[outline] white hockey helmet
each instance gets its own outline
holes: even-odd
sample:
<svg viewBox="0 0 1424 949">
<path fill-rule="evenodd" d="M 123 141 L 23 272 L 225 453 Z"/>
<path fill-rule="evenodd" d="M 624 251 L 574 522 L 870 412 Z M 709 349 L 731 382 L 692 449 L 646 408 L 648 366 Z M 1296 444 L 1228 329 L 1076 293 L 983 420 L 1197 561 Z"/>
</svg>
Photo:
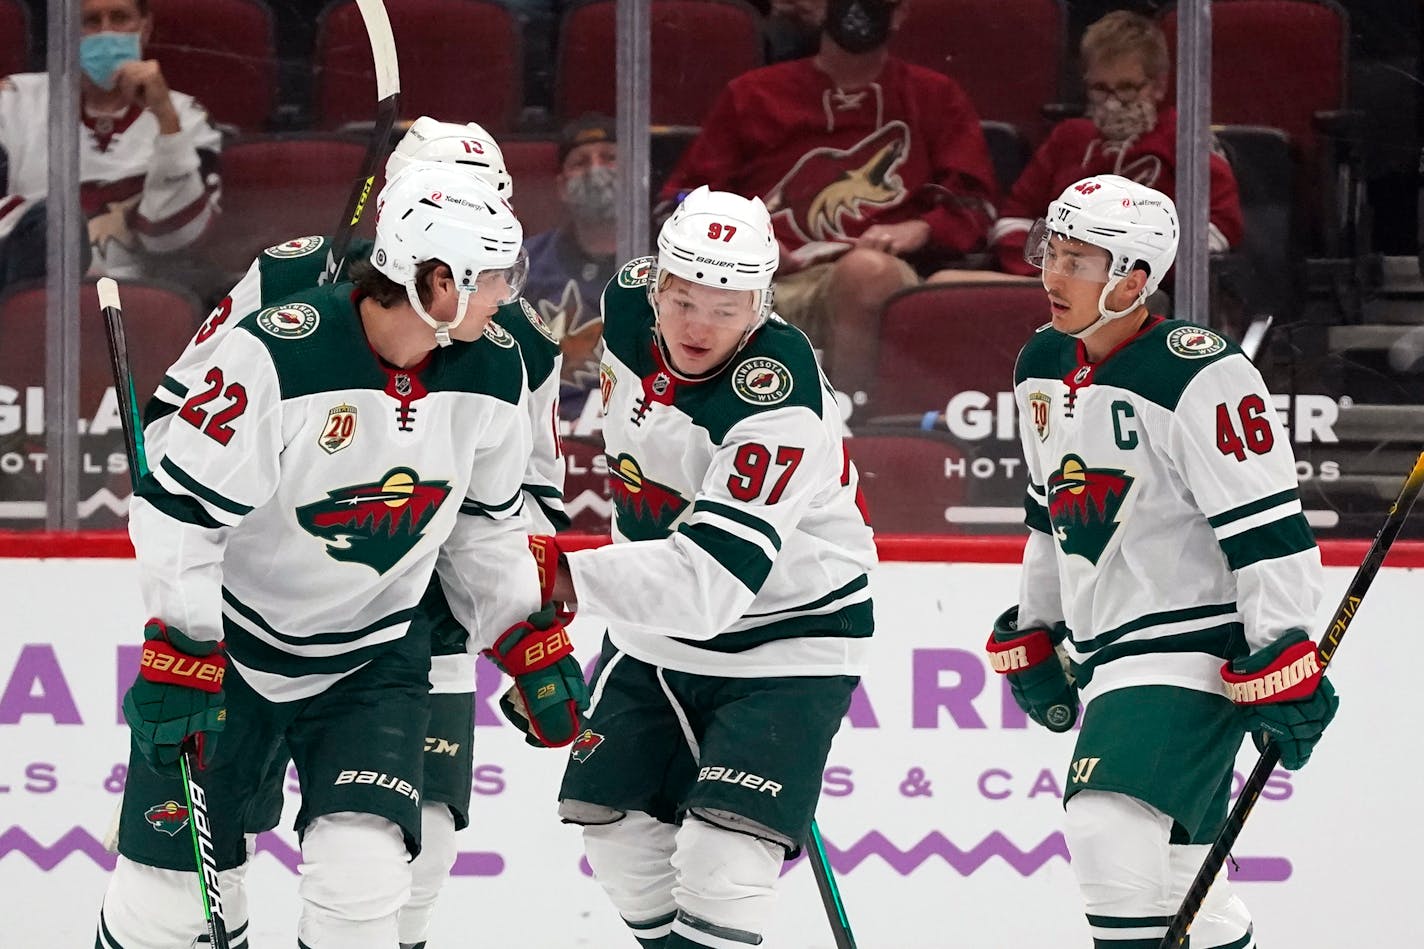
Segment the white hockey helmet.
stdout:
<svg viewBox="0 0 1424 949">
<path fill-rule="evenodd" d="M 1118 175 L 1097 175 L 1078 181 L 1064 190 L 1058 199 L 1050 204 L 1047 216 L 1035 224 L 1025 245 L 1025 260 L 1042 270 L 1049 253 L 1049 238 L 1054 235 L 1103 248 L 1110 256 L 1105 272 L 1095 276 L 1106 281 L 1099 299 L 1099 319 L 1073 336 L 1083 339 L 1107 321 L 1123 317 L 1137 309 L 1159 286 L 1174 261 L 1180 233 L 1177 213 L 1173 201 L 1163 193 Z M 1128 307 L 1117 312 L 1106 307 L 1107 296 L 1133 269 L 1145 269 L 1148 277 L 1140 294 Z"/>
<path fill-rule="evenodd" d="M 767 319 L 772 309 L 772 281 L 779 262 L 779 247 L 769 213 L 759 197 L 747 198 L 728 192 L 713 191 L 704 185 L 689 193 L 660 229 L 656 262 L 648 283 L 648 291 L 656 313 L 656 294 L 661 274 L 665 272 L 708 287 L 756 291 L 754 306 L 757 316 L 747 332 L 747 337 Z"/>
<path fill-rule="evenodd" d="M 470 296 L 480 289 L 482 275 L 502 275 L 509 289 L 494 303 L 507 303 L 519 297 L 527 274 L 527 257 L 522 247 L 523 229 L 508 203 L 477 175 L 447 163 L 412 161 L 386 184 L 377 198 L 376 236 L 371 255 L 372 266 L 390 279 L 405 286 L 410 303 L 420 317 L 435 329 L 439 345 L 449 345 L 449 331 L 462 321 Z M 447 324 L 431 317 L 419 300 L 416 277 L 419 265 L 433 259 L 448 265 L 460 291 L 455 318 Z"/>
<path fill-rule="evenodd" d="M 391 179 L 412 161 L 432 161 L 456 164 L 478 175 L 505 200 L 512 200 L 513 191 L 512 179 L 507 171 L 502 151 L 491 135 L 478 124 L 471 122 L 464 125 L 441 121 L 429 116 L 421 116 L 413 122 L 386 161 L 386 180 Z"/>
</svg>

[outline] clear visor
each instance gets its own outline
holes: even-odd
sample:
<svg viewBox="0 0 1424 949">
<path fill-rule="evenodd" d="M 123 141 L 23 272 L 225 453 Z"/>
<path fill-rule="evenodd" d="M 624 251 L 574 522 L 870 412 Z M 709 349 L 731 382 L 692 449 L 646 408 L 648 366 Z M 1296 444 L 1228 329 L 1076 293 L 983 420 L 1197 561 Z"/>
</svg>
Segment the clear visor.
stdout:
<svg viewBox="0 0 1424 949">
<path fill-rule="evenodd" d="M 473 288 L 474 292 L 494 305 L 498 306 L 513 302 L 519 299 L 527 282 L 529 267 L 529 260 L 526 250 L 521 246 L 515 263 L 507 268 L 482 271 L 476 275 Z"/>
<path fill-rule="evenodd" d="M 1025 246 L 1024 257 L 1028 263 L 1048 274 L 1106 284 L 1110 275 L 1111 254 L 1105 249 L 1065 235 L 1051 229 L 1045 219 L 1039 219 L 1030 230 Z"/>
</svg>

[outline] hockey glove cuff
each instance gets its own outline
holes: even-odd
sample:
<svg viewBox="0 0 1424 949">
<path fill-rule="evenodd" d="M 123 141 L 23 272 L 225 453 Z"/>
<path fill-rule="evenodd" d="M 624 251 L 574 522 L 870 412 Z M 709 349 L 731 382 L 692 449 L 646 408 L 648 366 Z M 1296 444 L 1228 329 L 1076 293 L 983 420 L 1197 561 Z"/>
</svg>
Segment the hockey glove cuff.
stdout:
<svg viewBox="0 0 1424 949">
<path fill-rule="evenodd" d="M 1223 664 L 1221 672 L 1229 696 L 1246 712 L 1247 726 L 1258 749 L 1263 750 L 1268 739 L 1276 743 L 1281 753 L 1281 763 L 1287 770 L 1298 770 L 1307 763 L 1316 744 L 1338 710 L 1339 700 L 1331 683 L 1324 675 L 1319 650 L 1303 630 L 1291 630 L 1272 643 L 1248 656 Z"/>
<path fill-rule="evenodd" d="M 559 564 L 562 554 L 557 538 L 553 535 L 536 534 L 530 536 L 528 542 L 538 570 L 540 589 L 540 605 L 552 603 L 554 588 L 558 573 Z"/>
<path fill-rule="evenodd" d="M 197 741 L 199 760 L 211 759 L 216 734 L 226 725 L 223 685 L 227 662 L 219 642 L 197 641 L 153 618 L 146 625 L 138 675 L 123 699 L 123 711 L 139 753 L 158 773 L 175 773 L 183 742 L 192 737 Z"/>
<path fill-rule="evenodd" d="M 1052 631 L 1045 627 L 1017 628 L 1018 607 L 1014 606 L 997 618 L 986 646 L 992 667 L 1000 674 L 1006 675 L 1015 701 L 1033 720 L 1055 732 L 1065 732 L 1072 728 L 1077 719 L 1079 704 L 1076 686 L 1069 679 L 1055 647 L 1067 633 L 1061 623 Z"/>
<path fill-rule="evenodd" d="M 507 718 L 525 734 L 526 743 L 536 747 L 559 747 L 571 743 L 581 729 L 581 713 L 588 707 L 589 693 L 566 630 L 552 607 L 548 607 L 506 631 L 485 654 L 501 669 L 513 677 L 515 683 L 500 699 L 500 707 Z"/>
</svg>

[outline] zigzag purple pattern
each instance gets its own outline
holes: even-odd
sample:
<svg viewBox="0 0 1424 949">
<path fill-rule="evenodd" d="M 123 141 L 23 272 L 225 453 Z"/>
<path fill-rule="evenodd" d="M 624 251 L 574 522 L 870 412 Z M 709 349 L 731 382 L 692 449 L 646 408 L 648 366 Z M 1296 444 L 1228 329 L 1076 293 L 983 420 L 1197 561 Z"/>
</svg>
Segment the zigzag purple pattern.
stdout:
<svg viewBox="0 0 1424 949">
<path fill-rule="evenodd" d="M 966 851 L 938 831 L 932 832 L 907 850 L 902 850 L 878 831 L 872 831 L 845 849 L 837 848 L 830 840 L 822 839 L 833 869 L 840 873 L 847 873 L 872 856 L 878 856 L 900 875 L 907 876 L 933 857 L 938 856 L 962 876 L 969 876 L 994 857 L 1000 857 L 1022 876 L 1030 876 L 1053 858 L 1069 859 L 1068 849 L 1061 833 L 1054 833 L 1026 852 L 1000 832 L 994 831 L 970 849 Z"/>
<path fill-rule="evenodd" d="M 12 852 L 26 856 L 42 871 L 49 871 L 74 853 L 83 854 L 106 870 L 112 871 L 116 862 L 116 856 L 107 852 L 100 841 L 83 828 L 77 826 L 72 828 L 50 846 L 46 846 L 36 841 L 22 828 L 12 825 L 0 834 L 0 860 Z"/>
</svg>

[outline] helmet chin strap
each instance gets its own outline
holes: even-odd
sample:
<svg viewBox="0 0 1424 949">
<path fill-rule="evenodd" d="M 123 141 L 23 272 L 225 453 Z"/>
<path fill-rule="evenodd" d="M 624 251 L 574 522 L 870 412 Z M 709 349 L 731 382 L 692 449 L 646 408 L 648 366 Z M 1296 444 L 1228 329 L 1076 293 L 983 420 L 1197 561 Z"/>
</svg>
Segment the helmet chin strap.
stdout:
<svg viewBox="0 0 1424 949">
<path fill-rule="evenodd" d="M 429 314 L 421 303 L 413 280 L 405 285 L 409 302 L 419 317 L 435 330 L 436 343 L 441 347 L 448 347 L 452 342 L 449 333 L 461 323 L 465 315 L 473 290 L 463 287 L 459 290 L 455 318 L 448 322 L 439 321 Z"/>
<path fill-rule="evenodd" d="M 1108 295 L 1113 291 L 1123 278 L 1119 276 L 1113 276 L 1105 285 L 1098 300 L 1099 318 L 1091 324 L 1080 331 L 1069 333 L 1071 337 L 1081 340 L 1085 339 L 1104 326 L 1107 322 L 1125 317 L 1136 311 L 1146 300 L 1145 290 L 1139 294 L 1129 306 L 1121 310 L 1108 309 L 1107 302 Z"/>
</svg>

